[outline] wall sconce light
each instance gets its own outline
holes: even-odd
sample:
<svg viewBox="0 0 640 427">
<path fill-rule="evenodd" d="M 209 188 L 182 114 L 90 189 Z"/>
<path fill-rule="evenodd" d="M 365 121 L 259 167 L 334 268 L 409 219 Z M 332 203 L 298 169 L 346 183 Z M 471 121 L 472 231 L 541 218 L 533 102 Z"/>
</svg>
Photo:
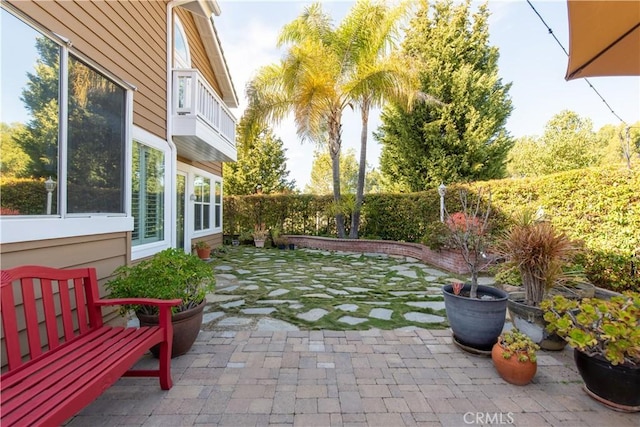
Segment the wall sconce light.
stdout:
<svg viewBox="0 0 640 427">
<path fill-rule="evenodd" d="M 195 194 L 191 194 L 190 197 L 190 201 L 194 202 L 196 201 L 196 197 Z"/>
</svg>

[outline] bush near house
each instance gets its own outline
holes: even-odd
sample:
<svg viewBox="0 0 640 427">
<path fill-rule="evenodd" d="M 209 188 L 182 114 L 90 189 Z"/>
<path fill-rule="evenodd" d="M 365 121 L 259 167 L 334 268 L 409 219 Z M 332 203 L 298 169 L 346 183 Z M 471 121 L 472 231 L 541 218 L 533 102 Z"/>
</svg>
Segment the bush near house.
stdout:
<svg viewBox="0 0 640 427">
<path fill-rule="evenodd" d="M 1 177 L 0 182 L 0 207 L 3 208 L 2 215 L 42 215 L 46 213 L 47 193 L 45 187 L 45 178 L 9 178 Z M 78 213 L 87 212 L 112 212 L 114 207 L 122 205 L 122 191 L 117 188 L 96 187 L 89 184 L 82 184 L 68 183 L 67 188 L 68 194 L 73 194 L 74 198 L 68 197 L 68 199 L 73 205 L 66 207 L 69 211 Z M 57 185 L 52 198 L 52 211 L 55 215 L 57 211 L 57 200 L 58 188 Z"/>
</svg>

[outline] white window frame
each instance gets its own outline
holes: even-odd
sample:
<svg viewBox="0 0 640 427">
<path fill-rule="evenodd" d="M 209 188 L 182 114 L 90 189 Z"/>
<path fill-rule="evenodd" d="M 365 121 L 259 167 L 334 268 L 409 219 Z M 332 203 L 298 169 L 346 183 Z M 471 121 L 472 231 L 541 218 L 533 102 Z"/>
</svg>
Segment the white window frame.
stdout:
<svg viewBox="0 0 640 427">
<path fill-rule="evenodd" d="M 173 62 L 174 68 L 178 68 L 187 69 L 191 68 L 191 62 L 190 49 L 188 39 L 182 23 L 178 16 L 174 14 L 173 54 Z M 177 53 L 175 40 L 176 38 L 176 32 L 178 32 L 181 36 L 184 41 L 186 52 L 186 63 Z"/>
<path fill-rule="evenodd" d="M 224 185 L 222 177 L 206 171 L 184 163 L 179 163 L 177 169 L 186 174 L 187 178 L 186 187 L 188 204 L 186 209 L 187 213 L 187 219 L 185 223 L 185 227 L 188 231 L 189 237 L 191 240 L 214 234 L 222 233 L 223 227 L 223 217 L 222 198 L 221 196 L 220 217 L 220 226 L 215 228 L 215 189 L 216 183 L 220 183 L 222 197 L 222 190 Z M 195 195 L 194 180 L 197 175 L 211 180 L 210 192 L 210 216 L 209 220 L 210 228 L 202 230 L 195 230 L 194 223 L 195 214 L 194 207 L 194 203 L 191 199 L 191 195 Z"/>
<path fill-rule="evenodd" d="M 3 9 L 30 27 L 49 38 L 61 47 L 60 61 L 66 61 L 70 53 L 100 73 L 125 90 L 125 160 L 123 165 L 125 176 L 123 192 L 124 202 L 124 213 L 112 213 L 106 214 L 96 213 L 66 214 L 66 185 L 60 188 L 59 201 L 60 211 L 58 215 L 45 216 L 1 216 L 0 221 L 0 244 L 21 242 L 131 231 L 133 227 L 133 219 L 130 208 L 131 190 L 131 132 L 133 125 L 133 95 L 135 87 L 116 77 L 76 50 L 70 47 L 71 43 L 62 37 L 48 31 L 12 8 L 6 7 L 3 1 Z M 65 155 L 59 157 L 58 182 L 66 182 L 66 138 L 61 138 L 59 147 L 60 153 Z M 68 94 L 64 90 L 68 76 L 68 67 L 61 67 L 60 80 L 62 87 L 60 98 L 60 108 L 65 110 Z M 59 124 L 59 131 L 62 137 L 66 137 L 67 121 L 62 119 Z M 66 111 L 61 111 L 62 118 L 66 119 Z"/>
<path fill-rule="evenodd" d="M 172 195 L 174 190 L 171 164 L 172 162 L 172 152 L 170 146 L 166 141 L 147 131 L 134 125 L 133 130 L 133 139 L 139 143 L 160 151 L 164 152 L 165 184 L 164 202 L 165 206 L 164 213 L 164 239 L 155 242 L 132 246 L 131 251 L 131 259 L 134 260 L 147 257 L 170 247 L 171 247 L 171 237 L 175 228 L 171 220 L 172 204 Z M 129 212 L 131 212 L 131 190 L 130 190 L 128 202 Z M 132 164 L 129 173 L 132 174 Z M 132 184 L 128 185 L 131 189 Z M 132 141 L 131 146 L 134 146 Z"/>
</svg>

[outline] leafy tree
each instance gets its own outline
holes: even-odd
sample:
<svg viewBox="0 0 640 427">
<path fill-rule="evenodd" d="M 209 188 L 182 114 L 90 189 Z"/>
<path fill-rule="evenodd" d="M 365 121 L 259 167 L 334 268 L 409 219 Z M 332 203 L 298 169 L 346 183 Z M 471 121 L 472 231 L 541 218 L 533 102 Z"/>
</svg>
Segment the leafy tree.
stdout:
<svg viewBox="0 0 640 427">
<path fill-rule="evenodd" d="M 598 140 L 605 146 L 603 156 L 601 163 L 604 165 L 624 161 L 627 167 L 631 169 L 634 159 L 637 161 L 640 156 L 640 121 L 634 124 L 628 125 L 622 123 L 616 126 L 611 124 L 603 126 L 597 133 Z"/>
<path fill-rule="evenodd" d="M 237 131 L 240 138 L 238 142 L 239 149 L 237 163 L 224 163 L 223 167 L 225 180 L 225 193 L 232 195 L 243 195 L 255 193 L 257 186 L 261 186 L 262 192 L 266 194 L 293 191 L 295 187 L 295 181 L 287 179 L 289 174 L 286 165 L 286 150 L 281 139 L 276 137 L 271 129 L 265 127 L 259 134 L 250 136 L 241 130 Z M 241 120 L 239 127 L 245 126 L 245 121 Z"/>
<path fill-rule="evenodd" d="M 305 186 L 305 193 L 319 195 L 332 194 L 332 164 L 330 154 L 326 151 L 314 151 L 314 158 L 311 169 L 311 182 Z M 341 155 L 340 160 L 340 175 L 341 194 L 355 193 L 358 176 L 358 163 L 356 159 L 355 150 L 350 149 Z"/>
<path fill-rule="evenodd" d="M 542 142 L 544 149 L 542 156 L 542 169 L 539 174 L 546 174 L 598 165 L 602 152 L 602 147 L 599 143 L 593 130 L 593 125 L 591 120 L 587 118 L 582 118 L 575 112 L 565 110 L 552 117 L 545 127 Z"/>
<path fill-rule="evenodd" d="M 508 175 L 516 177 L 536 176 L 541 168 L 540 148 L 537 138 L 530 136 L 525 136 L 516 139 L 515 143 L 508 155 L 507 166 Z"/>
<path fill-rule="evenodd" d="M 4 178 L 13 177 L 23 177 L 28 176 L 28 171 L 29 157 L 15 139 L 15 135 L 24 131 L 24 125 L 20 123 L 15 123 L 10 125 L 5 123 L 0 123 L 0 151 L 2 155 L 0 159 L 0 173 Z"/>
<path fill-rule="evenodd" d="M 409 113 L 396 105 L 386 106 L 382 115 L 383 124 L 375 136 L 382 143 L 381 170 L 387 180 L 401 191 L 419 191 L 436 186 L 442 182 L 469 180 L 485 180 L 504 176 L 506 169 L 506 156 L 513 143 L 505 128 L 506 120 L 513 109 L 508 94 L 511 84 L 504 84 L 498 75 L 498 48 L 489 45 L 488 17 L 489 13 L 486 3 L 480 6 L 475 14 L 471 15 L 471 0 L 459 4 L 449 0 L 430 3 L 426 0 L 421 0 L 416 14 L 409 24 L 403 44 L 404 53 L 414 60 L 420 69 L 421 90 L 440 100 L 443 104 L 418 104 Z"/>
<path fill-rule="evenodd" d="M 59 76 L 60 72 L 59 65 L 59 48 L 52 40 L 40 36 L 36 41 L 36 49 L 38 53 L 34 73 L 27 73 L 29 81 L 23 90 L 21 99 L 31 116 L 31 120 L 21 130 L 15 134 L 14 139 L 29 157 L 29 172 L 35 178 L 57 175 L 58 149 L 58 116 Z"/>
<path fill-rule="evenodd" d="M 607 143 L 606 136 L 599 138 L 592 130 L 593 125 L 590 119 L 582 118 L 574 112 L 566 110 L 553 116 L 546 125 L 543 136 L 539 139 L 528 137 L 519 139 L 509 154 L 509 173 L 514 176 L 535 176 L 599 165 L 603 157 Z"/>
</svg>

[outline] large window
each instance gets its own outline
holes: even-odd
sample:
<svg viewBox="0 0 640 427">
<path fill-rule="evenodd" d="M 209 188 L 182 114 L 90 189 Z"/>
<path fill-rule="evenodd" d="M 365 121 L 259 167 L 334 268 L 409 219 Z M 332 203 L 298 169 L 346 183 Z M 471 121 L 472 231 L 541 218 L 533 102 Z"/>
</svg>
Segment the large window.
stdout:
<svg viewBox="0 0 640 427">
<path fill-rule="evenodd" d="M 177 167 L 187 178 L 187 189 L 189 197 L 188 218 L 186 223 L 193 239 L 222 231 L 222 195 L 223 187 L 222 178 L 204 170 L 188 165 L 182 164 Z"/>
<path fill-rule="evenodd" d="M 132 202 L 132 212 L 134 219 L 134 229 L 132 235 L 132 245 L 135 246 L 164 240 L 165 186 L 165 157 L 163 152 L 134 141 L 133 146 Z"/>
<path fill-rule="evenodd" d="M 62 217 L 84 216 L 97 214 L 124 215 L 126 211 L 125 200 L 126 189 L 127 91 L 120 85 L 82 60 L 52 34 L 46 35 L 1 8 L 1 58 L 2 128 L 1 169 L 2 215 L 52 215 Z"/>
<path fill-rule="evenodd" d="M 196 175 L 194 181 L 194 192 L 195 196 L 194 205 L 194 231 L 206 230 L 210 228 L 211 212 L 211 179 L 202 176 Z"/>
</svg>

